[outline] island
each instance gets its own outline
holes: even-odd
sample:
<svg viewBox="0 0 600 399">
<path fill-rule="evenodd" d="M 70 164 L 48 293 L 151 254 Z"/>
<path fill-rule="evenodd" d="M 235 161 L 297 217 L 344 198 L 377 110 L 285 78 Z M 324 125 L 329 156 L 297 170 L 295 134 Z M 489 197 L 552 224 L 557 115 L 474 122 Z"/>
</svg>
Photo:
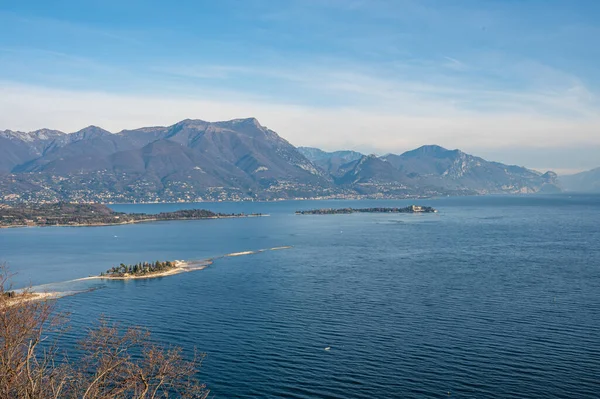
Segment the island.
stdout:
<svg viewBox="0 0 600 399">
<path fill-rule="evenodd" d="M 331 208 L 296 211 L 296 214 L 303 215 L 323 215 L 340 214 L 363 213 L 438 213 L 433 207 L 412 205 L 404 208 L 393 207 L 391 208 L 380 207 L 370 208 L 341 208 L 335 209 Z"/>
<path fill-rule="evenodd" d="M 97 276 L 92 276 L 76 280 L 78 281 L 97 279 L 114 279 L 118 280 L 139 279 L 143 279 L 170 276 L 181 273 L 202 270 L 213 264 L 214 260 L 226 258 L 257 254 L 269 251 L 278 251 L 292 248 L 292 246 L 280 246 L 271 248 L 236 252 L 201 260 L 188 260 L 184 261 L 180 260 L 168 261 L 142 262 L 127 265 L 122 263 L 118 266 L 114 266 L 106 271 Z"/>
<path fill-rule="evenodd" d="M 115 266 L 102 273 L 98 276 L 87 277 L 79 280 L 86 280 L 95 278 L 115 280 L 124 280 L 148 278 L 171 276 L 175 274 L 201 270 L 213 264 L 213 259 L 205 259 L 197 261 L 184 261 L 178 260 L 172 261 L 140 262 L 133 265 L 127 265 L 122 262 L 119 266 Z"/>
<path fill-rule="evenodd" d="M 181 273 L 202 270 L 213 264 L 214 260 L 264 253 L 268 251 L 277 251 L 294 248 L 291 246 L 280 246 L 264 249 L 240 251 L 200 260 L 185 260 L 144 262 L 128 265 L 122 263 L 118 266 L 114 266 L 106 271 L 99 274 L 67 281 L 63 283 L 79 282 L 89 280 L 116 280 L 147 279 L 163 277 L 174 275 Z M 83 290 L 47 291 L 42 292 L 34 291 L 35 287 L 31 287 L 15 290 L 0 285 L 0 313 L 4 309 L 12 306 L 32 301 L 45 301 L 97 290 L 103 286 L 95 286 Z"/>
<path fill-rule="evenodd" d="M 108 279 L 139 279 L 161 277 L 177 274 L 190 271 L 201 270 L 213 263 L 213 259 L 205 259 L 207 260 L 183 262 L 185 261 L 166 261 L 142 262 L 131 265 L 121 264 L 101 273 L 97 278 Z"/>
<path fill-rule="evenodd" d="M 5 205 L 0 205 L 0 227 L 55 226 L 95 226 L 127 224 L 158 221 L 233 218 L 265 216 L 259 213 L 248 214 L 242 213 L 218 213 L 203 209 L 190 209 L 154 214 L 117 212 L 102 204 L 84 204 L 60 202 L 44 204 L 23 204 L 11 206 Z"/>
<path fill-rule="evenodd" d="M 132 265 L 126 265 L 122 263 L 117 267 L 113 267 L 104 273 L 101 273 L 101 276 L 114 277 L 139 276 L 149 275 L 159 273 L 163 273 L 173 269 L 176 267 L 176 262 L 166 261 L 157 261 L 153 263 L 142 262 Z"/>
</svg>

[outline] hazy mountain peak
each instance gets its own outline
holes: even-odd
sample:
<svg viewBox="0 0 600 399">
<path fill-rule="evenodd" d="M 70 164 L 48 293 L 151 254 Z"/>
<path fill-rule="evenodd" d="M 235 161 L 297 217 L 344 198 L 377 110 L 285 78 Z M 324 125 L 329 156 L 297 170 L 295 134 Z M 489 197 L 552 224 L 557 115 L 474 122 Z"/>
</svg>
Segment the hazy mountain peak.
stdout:
<svg viewBox="0 0 600 399">
<path fill-rule="evenodd" d="M 420 152 L 434 152 L 432 153 L 451 151 L 439 145 L 424 145 L 420 147 L 419 147 L 413 151 Z"/>
<path fill-rule="evenodd" d="M 593 192 L 600 193 L 600 167 L 587 171 L 581 172 L 576 174 L 563 176 L 559 178 L 561 184 L 567 191 L 584 192 Z"/>
<path fill-rule="evenodd" d="M 264 128 L 255 117 L 251 117 L 249 118 L 242 118 L 225 121 L 209 122 L 204 120 L 198 119 L 185 119 L 171 126 L 172 128 L 179 127 L 194 127 L 198 128 L 201 127 L 205 127 L 209 125 L 224 126 L 238 126 L 242 125 L 251 126 L 258 128 Z"/>
<path fill-rule="evenodd" d="M 346 150 L 330 152 L 327 152 L 317 148 L 309 147 L 299 147 L 298 151 L 323 171 L 330 174 L 335 177 L 339 177 L 346 172 L 344 168 L 344 165 L 361 159 L 364 155 L 355 151 Z"/>
<path fill-rule="evenodd" d="M 187 118 L 172 125 L 171 127 L 175 127 L 178 126 L 180 127 L 187 126 L 185 127 L 194 126 L 206 125 L 210 122 L 203 121 L 205 120 Z"/>
<path fill-rule="evenodd" d="M 8 130 L 3 130 L 5 131 L 0 131 L 0 137 L 4 137 L 10 139 L 16 139 L 24 141 L 32 141 L 34 138 L 32 132 L 27 133 L 25 132 L 16 131 Z"/>
<path fill-rule="evenodd" d="M 445 157 L 453 155 L 458 155 L 463 153 L 459 150 L 449 150 L 443 147 L 436 145 L 425 145 L 415 149 L 404 153 L 401 155 L 406 157 L 413 156 L 429 156 L 437 158 L 440 157 Z"/>
<path fill-rule="evenodd" d="M 230 123 L 235 124 L 243 124 L 252 125 L 258 128 L 263 128 L 263 127 L 255 117 L 250 117 L 248 118 L 234 119 L 229 121 Z"/>
<path fill-rule="evenodd" d="M 95 125 L 90 125 L 78 131 L 81 132 L 102 132 L 111 133 Z"/>
<path fill-rule="evenodd" d="M 76 132 L 71 134 L 71 140 L 84 140 L 91 139 L 107 135 L 112 135 L 112 133 L 97 126 L 91 125 Z"/>
<path fill-rule="evenodd" d="M 353 158 L 351 159 L 347 159 L 348 161 L 357 159 L 361 158 L 364 154 L 351 150 L 341 150 L 329 152 L 313 147 L 298 147 L 299 151 L 310 160 L 313 161 L 326 158 L 338 157 L 347 158 Z"/>
<path fill-rule="evenodd" d="M 36 130 L 30 133 L 35 135 L 38 139 L 42 140 L 51 139 L 62 136 L 66 135 L 67 134 L 61 131 L 44 128 L 41 129 L 37 130 Z"/>
<path fill-rule="evenodd" d="M 15 139 L 28 142 L 32 142 L 40 140 L 42 141 L 47 140 L 51 140 L 65 135 L 65 133 L 56 130 L 46 129 L 41 129 L 29 132 L 14 131 L 10 130 L 0 131 L 0 136 L 3 137 Z"/>
</svg>

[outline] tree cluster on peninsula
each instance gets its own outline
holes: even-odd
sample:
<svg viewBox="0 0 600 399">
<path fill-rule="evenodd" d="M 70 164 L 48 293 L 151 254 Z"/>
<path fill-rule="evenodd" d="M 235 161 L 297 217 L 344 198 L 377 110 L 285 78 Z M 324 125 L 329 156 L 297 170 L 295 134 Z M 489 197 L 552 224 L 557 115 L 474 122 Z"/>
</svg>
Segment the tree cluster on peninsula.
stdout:
<svg viewBox="0 0 600 399">
<path fill-rule="evenodd" d="M 104 273 L 101 273 L 101 276 L 116 277 L 123 277 L 129 275 L 145 275 L 159 273 L 167 271 L 176 267 L 175 263 L 168 261 L 157 261 L 153 262 L 142 262 L 131 265 L 127 265 L 123 263 L 108 270 Z"/>
</svg>

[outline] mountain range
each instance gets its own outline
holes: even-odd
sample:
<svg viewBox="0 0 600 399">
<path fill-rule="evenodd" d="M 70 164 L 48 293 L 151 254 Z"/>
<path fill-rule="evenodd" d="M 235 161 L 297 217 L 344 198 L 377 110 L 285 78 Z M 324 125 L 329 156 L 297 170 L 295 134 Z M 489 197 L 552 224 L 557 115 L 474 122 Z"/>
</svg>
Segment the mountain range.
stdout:
<svg viewBox="0 0 600 399">
<path fill-rule="evenodd" d="M 31 132 L 0 131 L 0 199 L 5 202 L 62 200 L 110 202 L 219 200 L 354 197 L 395 198 L 440 195 L 553 192 L 561 190 L 558 178 L 553 172 L 541 173 L 521 167 L 486 161 L 458 150 L 448 150 L 435 145 L 425 146 L 399 155 L 389 154 L 384 156 L 366 155 L 353 151 L 326 152 L 315 148 L 295 147 L 253 118 L 211 122 L 188 119 L 167 127 L 147 127 L 115 133 L 93 126 L 68 134 L 55 130 L 43 129 Z"/>
<path fill-rule="evenodd" d="M 600 168 L 596 168 L 591 170 L 571 175 L 563 176 L 558 180 L 562 188 L 567 191 L 580 192 L 587 192 L 600 193 Z"/>
</svg>

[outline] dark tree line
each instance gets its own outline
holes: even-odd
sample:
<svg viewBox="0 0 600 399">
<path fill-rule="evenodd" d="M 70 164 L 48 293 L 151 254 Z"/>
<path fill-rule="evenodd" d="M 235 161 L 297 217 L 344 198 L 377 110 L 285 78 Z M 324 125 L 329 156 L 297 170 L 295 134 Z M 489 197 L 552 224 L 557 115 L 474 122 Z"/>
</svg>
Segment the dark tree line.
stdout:
<svg viewBox="0 0 600 399">
<path fill-rule="evenodd" d="M 113 267 L 100 275 L 104 276 L 105 275 L 115 277 L 121 277 L 127 274 L 130 275 L 142 275 L 156 273 L 166 271 L 175 267 L 174 263 L 170 261 L 158 261 L 153 262 L 142 262 L 131 265 L 127 265 L 122 263 L 118 266 Z"/>
<path fill-rule="evenodd" d="M 434 208 L 426 206 L 409 206 L 402 208 L 395 207 L 391 208 L 380 207 L 366 208 L 344 208 L 332 209 L 334 208 L 307 210 L 297 211 L 296 214 L 333 214 L 369 213 L 432 213 L 437 211 Z"/>
<path fill-rule="evenodd" d="M 116 212 L 102 204 L 75 204 L 60 202 L 51 204 L 37 204 L 27 205 L 23 204 L 12 206 L 0 206 L 0 226 L 10 226 L 33 225 L 37 226 L 78 225 L 116 224 L 157 220 L 178 220 L 201 219 L 228 217 L 261 216 L 257 214 L 247 215 L 243 213 L 216 213 L 209 210 L 199 209 L 180 210 L 172 212 L 162 212 L 157 214 L 131 213 Z"/>
</svg>

